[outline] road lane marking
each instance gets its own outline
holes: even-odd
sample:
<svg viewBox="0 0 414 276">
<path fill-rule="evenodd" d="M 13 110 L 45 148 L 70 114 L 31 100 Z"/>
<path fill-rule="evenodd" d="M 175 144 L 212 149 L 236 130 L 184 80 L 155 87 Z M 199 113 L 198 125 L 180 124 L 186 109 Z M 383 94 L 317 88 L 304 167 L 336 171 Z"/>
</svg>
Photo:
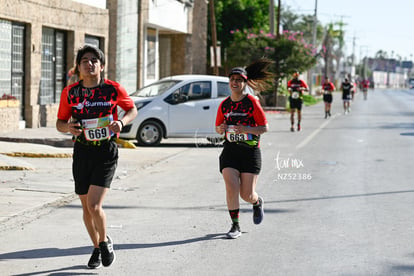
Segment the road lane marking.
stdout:
<svg viewBox="0 0 414 276">
<path fill-rule="evenodd" d="M 340 116 L 340 113 L 336 113 L 328 120 L 327 120 L 323 123 L 308 136 L 299 144 L 296 147 L 296 149 L 299 149 L 307 145 L 319 132 L 323 129 L 334 119 L 339 116 Z"/>
</svg>

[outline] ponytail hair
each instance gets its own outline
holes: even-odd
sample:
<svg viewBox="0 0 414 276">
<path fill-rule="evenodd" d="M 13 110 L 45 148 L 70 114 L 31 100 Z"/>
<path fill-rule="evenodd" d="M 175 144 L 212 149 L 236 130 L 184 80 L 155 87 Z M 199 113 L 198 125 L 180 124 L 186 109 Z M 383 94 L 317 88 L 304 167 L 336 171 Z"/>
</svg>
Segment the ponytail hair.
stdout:
<svg viewBox="0 0 414 276">
<path fill-rule="evenodd" d="M 268 67 L 274 63 L 275 62 L 267 58 L 262 58 L 253 62 L 249 65 L 246 68 L 247 75 L 248 77 L 247 81 L 248 85 L 254 89 L 255 91 L 260 92 L 265 90 L 271 87 L 271 85 L 268 81 L 273 78 L 274 74 L 268 71 L 267 72 Z"/>
<path fill-rule="evenodd" d="M 233 74 L 239 74 L 246 80 L 248 85 L 256 91 L 259 92 L 263 91 L 267 89 L 272 85 L 268 81 L 273 78 L 274 74 L 268 71 L 267 70 L 270 65 L 274 63 L 273 61 L 267 58 L 261 58 L 249 64 L 246 68 L 239 67 L 233 68 L 229 76 Z"/>
</svg>

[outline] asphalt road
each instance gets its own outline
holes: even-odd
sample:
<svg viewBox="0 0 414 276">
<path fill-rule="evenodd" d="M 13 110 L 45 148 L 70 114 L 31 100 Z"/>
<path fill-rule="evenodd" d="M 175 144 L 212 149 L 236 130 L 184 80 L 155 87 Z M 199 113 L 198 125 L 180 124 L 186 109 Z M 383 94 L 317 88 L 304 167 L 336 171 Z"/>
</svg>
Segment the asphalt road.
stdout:
<svg viewBox="0 0 414 276">
<path fill-rule="evenodd" d="M 230 227 L 230 219 L 226 209 L 224 183 L 218 171 L 218 157 L 222 148 L 206 145 L 202 140 L 167 140 L 153 152 L 161 150 L 170 153 L 146 166 L 136 161 L 140 158 L 133 150 L 122 152 L 116 179 L 105 201 L 109 232 L 114 240 L 117 259 L 112 267 L 89 271 L 85 266 L 92 249 L 84 226 L 79 201 L 75 200 L 16 227 L 3 231 L 0 236 L 0 270 L 2 275 L 414 275 L 413 217 L 414 213 L 414 189 L 412 185 L 412 157 L 414 153 L 413 91 L 378 90 L 369 92 L 368 100 L 364 101 L 361 94 L 357 95 L 350 114 L 343 114 L 339 93 L 335 94 L 332 117 L 325 120 L 322 104 L 305 108 L 301 132 L 290 133 L 289 115 L 269 114 L 270 131 L 262 137 L 263 168 L 259 178 L 258 191 L 265 199 L 265 219 L 261 225 L 253 225 L 250 205 L 242 204 L 241 222 L 242 236 L 235 240 L 224 239 Z M 50 178 L 54 180 L 63 172 L 56 170 Z"/>
</svg>

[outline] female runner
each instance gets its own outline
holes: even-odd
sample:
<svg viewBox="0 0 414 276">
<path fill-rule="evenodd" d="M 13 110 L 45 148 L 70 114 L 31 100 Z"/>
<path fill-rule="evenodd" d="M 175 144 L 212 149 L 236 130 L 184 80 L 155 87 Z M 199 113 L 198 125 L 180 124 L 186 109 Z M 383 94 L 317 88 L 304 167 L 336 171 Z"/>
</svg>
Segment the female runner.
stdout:
<svg viewBox="0 0 414 276">
<path fill-rule="evenodd" d="M 256 193 L 256 185 L 261 166 L 260 135 L 264 133 L 268 130 L 268 124 L 263 110 L 258 99 L 254 96 L 246 92 L 246 86 L 248 85 L 257 91 L 263 91 L 267 85 L 266 81 L 272 77 L 272 74 L 265 70 L 272 64 L 272 61 L 263 58 L 256 61 L 245 68 L 239 67 L 233 68 L 229 74 L 230 82 L 231 96 L 227 97 L 220 105 L 217 113 L 216 122 L 216 132 L 225 135 L 224 147 L 219 160 L 221 172 L 225 181 L 227 205 L 232 222 L 231 230 L 227 233 L 227 237 L 234 239 L 240 237 L 242 233 L 239 224 L 239 213 L 240 209 L 239 196 L 245 201 L 253 204 L 253 220 L 255 224 L 259 224 L 263 221 L 264 212 L 263 208 L 264 200 Z"/>
</svg>

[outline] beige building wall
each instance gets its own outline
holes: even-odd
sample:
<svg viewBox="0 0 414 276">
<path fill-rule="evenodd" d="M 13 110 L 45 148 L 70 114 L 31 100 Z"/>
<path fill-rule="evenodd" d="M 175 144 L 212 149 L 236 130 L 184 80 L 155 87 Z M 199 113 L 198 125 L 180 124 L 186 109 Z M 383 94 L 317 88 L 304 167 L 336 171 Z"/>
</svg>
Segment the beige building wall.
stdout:
<svg viewBox="0 0 414 276">
<path fill-rule="evenodd" d="M 33 128 L 44 126 L 54 126 L 57 115 L 58 103 L 39 106 L 39 99 L 41 72 L 42 44 L 42 28 L 45 27 L 57 29 L 66 33 L 66 71 L 73 66 L 77 49 L 83 45 L 85 40 L 85 35 L 100 37 L 107 60 L 105 69 L 107 78 L 117 81 L 116 76 L 129 68 L 117 68 L 117 28 L 118 6 L 123 4 L 125 0 L 106 0 L 106 9 L 98 8 L 73 1 L 31 0 L 2 0 L 2 7 L 0 11 L 0 19 L 21 23 L 25 25 L 25 57 L 24 118 L 26 127 Z M 136 51 L 136 89 L 141 88 L 145 83 L 146 70 L 145 65 L 147 54 L 146 50 L 147 28 L 156 29 L 159 36 L 158 41 L 168 42 L 160 48 L 163 53 L 158 52 L 157 60 L 159 64 L 157 70 L 166 68 L 170 75 L 181 74 L 206 74 L 207 70 L 207 28 L 208 24 L 207 11 L 208 6 L 206 1 L 194 1 L 187 18 L 187 32 L 173 31 L 167 25 L 154 25 L 149 17 L 149 7 L 153 0 L 138 0 L 137 45 L 134 45 Z"/>
<path fill-rule="evenodd" d="M 187 7 L 181 0 L 174 3 L 169 2 L 161 3 L 161 1 L 151 2 L 153 0 L 141 0 L 137 2 L 138 18 L 136 54 L 136 84 L 138 89 L 160 78 L 167 76 L 181 74 L 205 74 L 207 61 L 207 10 L 208 4 L 204 1 L 194 1 L 192 7 Z M 116 57 L 117 46 L 124 38 L 115 31 L 119 32 L 118 17 L 123 15 L 118 11 L 119 5 L 126 4 L 131 4 L 131 0 L 107 0 L 107 5 L 110 15 L 110 41 L 116 41 L 116 43 L 110 43 L 109 50 L 111 62 L 108 69 L 109 74 L 109 78 L 116 79 L 117 75 L 124 75 L 123 71 L 128 70 L 124 73 L 132 74 L 128 69 L 117 66 Z M 148 63 L 147 49 L 148 45 L 147 36 L 149 32 L 154 33 L 154 30 L 157 36 L 156 42 L 157 48 L 157 54 L 155 62 L 157 69 L 155 79 L 148 79 L 146 66 Z M 180 10 L 189 10 L 188 14 L 185 18 L 176 16 L 174 17 L 170 11 L 166 10 L 166 14 L 162 14 L 162 9 L 165 4 L 181 5 Z M 151 14 L 156 15 L 158 19 L 150 18 Z M 175 22 L 170 22 L 165 18 L 170 18 Z M 151 8 L 160 9 L 152 12 Z"/>
<path fill-rule="evenodd" d="M 33 128 L 44 126 L 54 126 L 56 119 L 58 103 L 40 107 L 38 103 L 41 75 L 42 35 L 42 28 L 47 27 L 61 30 L 67 32 L 66 59 L 67 70 L 74 65 L 74 58 L 78 48 L 84 44 L 85 35 L 101 37 L 104 44 L 104 50 L 107 54 L 108 46 L 108 33 L 109 23 L 108 10 L 97 8 L 71 1 L 26 0 L 1 0 L 0 19 L 8 20 L 25 24 L 26 33 L 25 44 L 25 117 L 26 127 Z M 46 112 L 45 125 L 41 125 L 40 118 L 40 111 Z"/>
</svg>

